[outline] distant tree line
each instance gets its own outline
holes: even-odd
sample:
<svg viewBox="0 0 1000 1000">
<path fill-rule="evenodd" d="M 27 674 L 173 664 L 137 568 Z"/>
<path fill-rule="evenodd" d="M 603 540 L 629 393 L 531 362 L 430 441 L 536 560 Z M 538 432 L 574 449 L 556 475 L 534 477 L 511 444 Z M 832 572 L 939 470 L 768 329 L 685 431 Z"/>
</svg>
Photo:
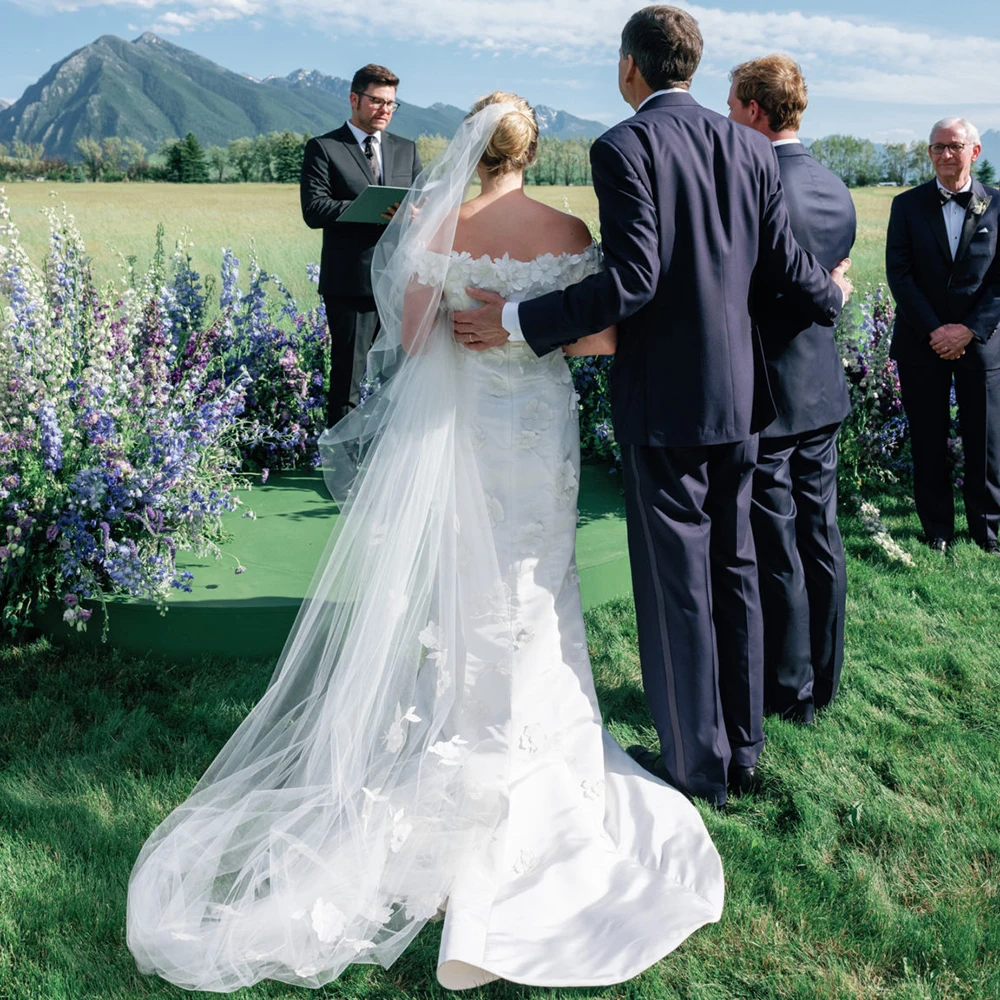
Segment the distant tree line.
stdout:
<svg viewBox="0 0 1000 1000">
<path fill-rule="evenodd" d="M 203 147 L 194 133 L 163 143 L 152 161 L 142 143 L 128 138 L 82 139 L 77 142 L 78 163 L 45 157 L 42 145 L 16 141 L 9 147 L 0 143 L 0 180 L 41 179 L 56 181 L 160 181 L 182 183 L 270 182 L 277 183 L 298 183 L 308 135 L 286 131 L 232 140 L 225 146 Z M 869 140 L 843 135 L 834 135 L 812 142 L 810 152 L 852 188 L 884 183 L 902 186 L 921 183 L 934 175 L 924 142 L 889 143 L 879 148 Z M 593 140 L 541 137 L 535 161 L 526 170 L 526 183 L 536 185 L 588 185 L 592 182 L 589 155 Z M 426 165 L 444 150 L 449 140 L 441 135 L 421 135 L 415 140 L 422 162 Z M 989 161 L 980 159 L 974 171 L 984 184 L 996 183 L 996 170 Z"/>
<path fill-rule="evenodd" d="M 919 184 L 932 178 L 934 173 L 925 142 L 919 139 L 908 143 L 888 143 L 880 148 L 869 140 L 843 135 L 832 135 L 812 142 L 809 148 L 812 156 L 841 178 L 848 187 L 861 187 L 883 183 L 901 186 Z M 996 179 L 995 167 L 987 160 L 981 159 L 974 166 L 974 172 L 983 184 L 994 184 Z"/>
</svg>

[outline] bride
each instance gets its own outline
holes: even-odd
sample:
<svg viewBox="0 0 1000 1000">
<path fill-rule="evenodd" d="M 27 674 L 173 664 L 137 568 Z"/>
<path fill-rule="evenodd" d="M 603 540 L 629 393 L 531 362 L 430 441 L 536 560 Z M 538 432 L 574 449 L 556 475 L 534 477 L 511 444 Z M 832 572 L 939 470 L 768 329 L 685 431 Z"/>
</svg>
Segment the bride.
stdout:
<svg viewBox="0 0 1000 1000">
<path fill-rule="evenodd" d="M 582 223 L 524 197 L 523 172 L 538 145 L 536 117 L 523 99 L 497 92 L 477 102 L 445 154 L 419 178 L 377 247 L 372 277 L 384 331 L 368 360 L 378 391 L 322 439 L 331 490 L 349 490 L 333 536 L 266 692 L 196 786 L 143 846 L 129 883 L 127 933 L 138 967 L 189 989 L 225 992 L 268 978 L 315 988 L 334 980 L 350 962 L 391 964 L 428 920 L 444 915 L 437 978 L 448 989 L 472 988 L 497 978 L 540 986 L 596 986 L 623 981 L 645 970 L 722 911 L 723 881 L 720 860 L 696 809 L 683 795 L 641 770 L 602 728 L 587 652 L 574 554 L 579 457 L 576 397 L 563 354 L 536 357 L 524 342 L 478 352 L 455 343 L 450 312 L 469 307 L 468 285 L 523 299 L 569 285 L 602 266 Z M 614 331 L 605 331 L 570 347 L 575 354 L 613 351 Z M 474 171 L 482 178 L 481 195 L 462 204 Z"/>
</svg>

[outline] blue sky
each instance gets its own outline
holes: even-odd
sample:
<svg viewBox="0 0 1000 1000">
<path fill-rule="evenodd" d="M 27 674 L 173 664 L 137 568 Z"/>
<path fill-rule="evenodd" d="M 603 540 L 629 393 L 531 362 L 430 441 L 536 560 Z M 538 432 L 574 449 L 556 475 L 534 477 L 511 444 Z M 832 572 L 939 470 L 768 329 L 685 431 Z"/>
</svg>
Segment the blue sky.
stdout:
<svg viewBox="0 0 1000 1000">
<path fill-rule="evenodd" d="M 497 88 L 517 91 L 530 100 L 611 124 L 629 113 L 616 90 L 617 43 L 621 25 L 641 3 L 634 0 L 377 0 L 372 4 L 350 0 L 0 0 L 0 97 L 15 99 L 55 62 L 104 33 L 131 39 L 149 29 L 230 69 L 259 77 L 306 68 L 346 77 L 369 60 L 389 65 L 401 78 L 400 98 L 424 105 L 442 100 L 465 108 L 479 95 Z M 983 130 L 1000 127 L 1000 2 L 968 0 L 950 7 L 925 0 L 844 0 L 835 4 L 775 0 L 682 4 L 698 18 L 705 40 L 705 55 L 692 92 L 702 103 L 724 112 L 729 70 L 736 62 L 772 51 L 787 51 L 802 63 L 811 94 L 802 132 L 811 138 L 839 131 L 886 141 L 923 137 L 934 120 L 952 113 L 968 117 Z"/>
</svg>

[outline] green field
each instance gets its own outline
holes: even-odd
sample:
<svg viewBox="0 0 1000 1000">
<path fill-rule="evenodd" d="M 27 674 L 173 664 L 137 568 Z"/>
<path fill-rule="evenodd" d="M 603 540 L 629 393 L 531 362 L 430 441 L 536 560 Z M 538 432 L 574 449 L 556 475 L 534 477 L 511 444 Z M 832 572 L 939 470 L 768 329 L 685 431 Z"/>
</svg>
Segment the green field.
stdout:
<svg viewBox="0 0 1000 1000">
<path fill-rule="evenodd" d="M 141 265 L 149 262 L 158 223 L 165 225 L 168 250 L 187 229 L 195 268 L 200 273 L 218 276 L 223 246 L 231 246 L 245 266 L 252 245 L 264 269 L 280 276 L 304 307 L 314 304 L 316 292 L 306 277 L 306 264 L 320 259 L 321 233 L 308 229 L 301 220 L 297 185 L 256 184 L 200 185 L 142 184 L 65 184 L 54 190 L 42 183 L 7 183 L 6 192 L 23 241 L 33 260 L 39 263 L 47 252 L 48 228 L 41 209 L 65 203 L 75 218 L 93 260 L 99 282 L 120 280 L 119 255 L 134 256 Z M 884 280 L 883 247 L 889 204 L 897 188 L 864 188 L 853 192 L 859 215 L 859 231 L 851 277 L 858 286 Z M 596 228 L 598 213 L 593 189 L 582 187 L 530 187 L 527 192 L 548 204 L 574 213 Z"/>
</svg>

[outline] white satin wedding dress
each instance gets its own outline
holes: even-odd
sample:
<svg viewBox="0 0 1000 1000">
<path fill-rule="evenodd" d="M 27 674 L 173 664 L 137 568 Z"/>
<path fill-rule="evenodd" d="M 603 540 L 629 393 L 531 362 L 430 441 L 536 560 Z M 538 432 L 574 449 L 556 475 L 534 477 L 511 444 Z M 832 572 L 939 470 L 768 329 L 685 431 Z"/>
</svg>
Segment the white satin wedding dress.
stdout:
<svg viewBox="0 0 1000 1000">
<path fill-rule="evenodd" d="M 724 897 L 720 860 L 696 809 L 682 794 L 644 773 L 603 728 L 588 656 L 575 559 L 579 465 L 578 402 L 565 357 L 557 351 L 539 359 L 523 341 L 480 353 L 458 348 L 464 390 L 460 406 L 468 425 L 488 506 L 498 562 L 511 595 L 510 707 L 506 817 L 496 832 L 503 850 L 483 851 L 450 889 L 437 973 L 443 985 L 458 990 L 499 978 L 540 986 L 598 986 L 627 980 L 661 959 L 702 924 L 719 920 Z M 510 298 L 526 299 L 572 284 L 600 267 L 599 251 L 593 247 L 581 255 L 544 256 L 530 262 L 452 255 L 444 283 L 445 302 L 453 311 L 472 307 L 465 286 L 493 289 Z"/>
<path fill-rule="evenodd" d="M 521 299 L 566 286 L 600 266 L 598 250 L 520 261 L 449 253 L 463 193 L 496 123 L 510 107 L 494 104 L 466 121 L 441 160 L 421 176 L 376 249 L 375 291 L 384 330 L 369 361 L 385 380 L 365 406 L 322 438 L 332 487 L 360 445 L 360 465 L 335 530 L 267 690 L 187 798 L 164 820 L 142 848 L 128 885 L 127 939 L 139 968 L 189 989 L 228 992 L 267 978 L 316 988 L 332 981 L 351 963 L 391 964 L 428 921 L 444 910 L 438 977 L 447 988 L 462 989 L 498 978 L 542 986 L 596 986 L 628 979 L 656 962 L 702 925 L 719 919 L 724 895 L 720 860 L 696 808 L 684 796 L 642 771 L 603 730 L 589 664 L 574 556 L 579 463 L 577 402 L 567 365 L 560 351 L 538 359 L 524 343 L 474 354 L 452 337 L 450 311 L 469 305 L 464 286 L 475 285 Z"/>
</svg>

